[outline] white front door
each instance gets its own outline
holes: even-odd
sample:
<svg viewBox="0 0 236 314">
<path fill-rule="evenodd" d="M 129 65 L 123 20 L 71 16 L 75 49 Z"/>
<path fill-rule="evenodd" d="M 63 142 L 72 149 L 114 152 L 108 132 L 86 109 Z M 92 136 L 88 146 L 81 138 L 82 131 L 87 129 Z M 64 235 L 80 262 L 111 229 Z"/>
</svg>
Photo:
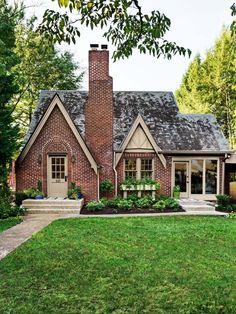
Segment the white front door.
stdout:
<svg viewBox="0 0 236 314">
<path fill-rule="evenodd" d="M 180 197 L 189 197 L 189 162 L 185 161 L 177 161 L 175 162 L 174 163 L 174 183 L 175 187 L 176 185 L 180 186 L 180 192 L 181 190 Z"/>
<path fill-rule="evenodd" d="M 48 196 L 51 197 L 67 197 L 68 188 L 67 175 L 67 157 L 65 156 L 49 156 L 48 159 Z"/>
</svg>

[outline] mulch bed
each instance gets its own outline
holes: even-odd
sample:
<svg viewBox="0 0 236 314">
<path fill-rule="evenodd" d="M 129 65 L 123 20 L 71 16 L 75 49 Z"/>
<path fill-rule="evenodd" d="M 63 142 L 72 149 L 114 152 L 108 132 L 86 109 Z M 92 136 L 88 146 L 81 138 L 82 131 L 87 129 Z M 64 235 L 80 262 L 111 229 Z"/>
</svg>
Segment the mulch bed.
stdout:
<svg viewBox="0 0 236 314">
<path fill-rule="evenodd" d="M 140 208 L 134 208 L 130 210 L 127 210 L 115 208 L 104 208 L 103 210 L 95 211 L 90 211 L 85 208 L 84 207 L 81 211 L 81 214 L 88 215 L 99 215 L 114 214 L 137 214 L 148 213 L 152 214 L 157 213 L 162 213 L 181 212 L 185 212 L 184 210 L 180 208 L 176 210 L 170 209 L 164 209 L 163 211 L 153 210 L 155 211 L 150 211 L 150 209 L 146 208 L 138 209 Z"/>
</svg>

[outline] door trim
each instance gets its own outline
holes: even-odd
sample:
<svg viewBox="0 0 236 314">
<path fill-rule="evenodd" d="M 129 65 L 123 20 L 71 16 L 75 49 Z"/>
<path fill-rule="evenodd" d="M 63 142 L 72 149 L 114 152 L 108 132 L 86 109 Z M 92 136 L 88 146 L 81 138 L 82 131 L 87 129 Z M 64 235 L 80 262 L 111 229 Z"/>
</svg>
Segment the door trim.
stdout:
<svg viewBox="0 0 236 314">
<path fill-rule="evenodd" d="M 65 176 L 68 178 L 68 158 L 66 154 L 64 153 L 56 153 L 54 154 L 52 153 L 47 155 L 47 193 L 48 197 L 57 197 L 54 195 L 50 195 L 52 194 L 51 183 L 51 158 L 53 158 L 60 157 L 58 158 L 64 157 L 65 159 Z M 68 189 L 68 179 L 65 182 L 66 189 L 65 190 L 65 194 L 61 195 L 58 195 L 58 197 L 67 197 Z"/>
<path fill-rule="evenodd" d="M 188 172 L 189 179 L 188 182 L 189 187 L 188 188 L 188 198 L 192 198 L 202 200 L 216 200 L 216 195 L 221 193 L 220 192 L 220 179 L 221 175 L 220 159 L 219 157 L 206 155 L 202 156 L 198 156 L 190 155 L 192 156 L 184 157 L 172 157 L 172 174 L 171 185 L 172 183 L 171 191 L 173 194 L 173 187 L 175 183 L 175 170 L 174 163 L 177 162 L 188 162 L 189 167 Z M 194 159 L 203 160 L 203 193 L 201 194 L 191 194 L 191 160 Z M 205 168 L 206 160 L 217 160 L 217 181 L 216 194 L 206 194 L 205 191 Z"/>
<path fill-rule="evenodd" d="M 186 164 L 186 192 L 180 192 L 180 197 L 183 198 L 189 198 L 190 192 L 190 185 L 189 172 L 189 161 L 187 160 L 173 160 L 172 175 L 172 194 L 173 192 L 173 188 L 175 185 L 175 164 L 177 163 L 181 163 Z"/>
</svg>

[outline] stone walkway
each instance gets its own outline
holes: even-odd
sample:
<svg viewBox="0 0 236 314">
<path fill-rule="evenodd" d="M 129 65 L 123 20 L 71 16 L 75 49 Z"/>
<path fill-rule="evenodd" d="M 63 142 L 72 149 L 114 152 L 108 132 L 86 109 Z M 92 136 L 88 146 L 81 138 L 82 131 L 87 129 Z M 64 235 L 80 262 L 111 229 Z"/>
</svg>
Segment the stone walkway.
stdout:
<svg viewBox="0 0 236 314">
<path fill-rule="evenodd" d="M 53 221 L 58 219 L 73 218 L 93 218 L 97 217 L 102 218 L 132 217 L 146 217 L 169 216 L 190 216 L 194 215 L 207 216 L 224 216 L 227 214 L 222 212 L 212 211 L 192 211 L 190 212 L 159 213 L 133 214 L 124 214 L 102 215 L 93 215 L 59 214 L 29 214 L 25 216 L 23 222 L 5 231 L 0 234 L 0 260 L 2 259 L 16 248 L 26 241 L 35 233 L 39 231 L 48 225 Z"/>
<path fill-rule="evenodd" d="M 26 215 L 23 222 L 5 231 L 0 234 L 0 260 L 24 242 L 28 240 L 33 234 L 39 231 L 45 227 L 53 221 L 61 217 L 61 215 L 57 215 L 53 214 L 54 215 Z"/>
</svg>

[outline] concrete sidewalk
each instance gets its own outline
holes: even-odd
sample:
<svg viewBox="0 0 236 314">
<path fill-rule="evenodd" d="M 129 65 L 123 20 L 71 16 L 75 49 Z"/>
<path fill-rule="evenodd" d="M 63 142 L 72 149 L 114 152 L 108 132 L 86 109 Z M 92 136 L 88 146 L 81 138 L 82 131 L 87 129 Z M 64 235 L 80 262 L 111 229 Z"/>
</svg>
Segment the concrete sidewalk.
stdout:
<svg viewBox="0 0 236 314">
<path fill-rule="evenodd" d="M 58 219 L 73 218 L 97 218 L 95 217 L 104 218 L 132 217 L 147 217 L 170 216 L 190 216 L 194 215 L 203 216 L 224 216 L 227 214 L 222 212 L 212 211 L 193 211 L 189 212 L 184 212 L 162 213 L 157 213 L 135 214 L 125 214 L 95 215 L 61 214 L 29 214 L 25 216 L 23 222 L 7 230 L 0 234 L 0 260 L 2 259 L 16 248 L 26 241 L 35 233 L 39 231 L 48 225 L 53 221 Z"/>
<path fill-rule="evenodd" d="M 61 217 L 61 215 L 57 215 L 53 214 L 54 215 L 28 215 L 24 216 L 24 221 L 21 223 L 5 231 L 0 234 L 0 260 L 24 242 L 28 240 L 32 235 L 34 233 L 39 231 L 49 224 L 53 221 Z"/>
</svg>

